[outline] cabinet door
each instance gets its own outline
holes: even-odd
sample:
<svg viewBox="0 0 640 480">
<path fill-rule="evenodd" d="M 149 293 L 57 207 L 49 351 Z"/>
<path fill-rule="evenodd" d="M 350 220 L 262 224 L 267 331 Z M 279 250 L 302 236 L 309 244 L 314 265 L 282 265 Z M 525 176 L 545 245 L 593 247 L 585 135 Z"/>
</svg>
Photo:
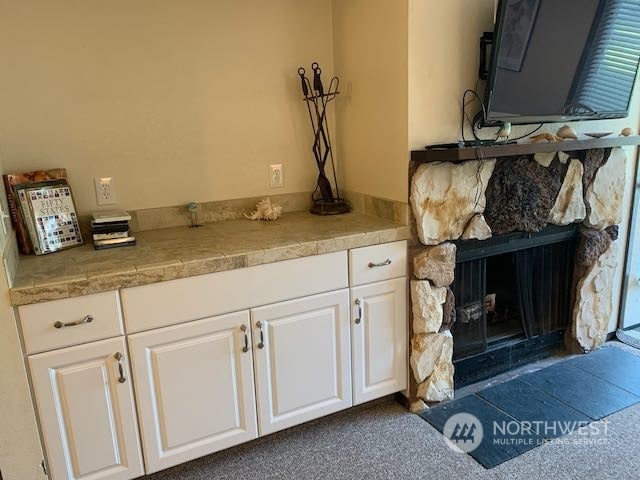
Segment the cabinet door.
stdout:
<svg viewBox="0 0 640 480">
<path fill-rule="evenodd" d="M 407 316 L 406 277 L 375 283 L 351 289 L 353 319 L 351 323 L 353 383 L 353 392 L 354 404 L 358 404 L 406 389 L 407 377 Z"/>
<path fill-rule="evenodd" d="M 348 308 L 348 289 L 317 295 L 251 310 L 254 341 L 256 385 L 260 435 L 268 434 L 351 406 L 350 346 Z"/>
<path fill-rule="evenodd" d="M 132 335 L 129 338 L 147 474 L 256 438 L 257 434 L 249 312 L 245 311 Z"/>
<path fill-rule="evenodd" d="M 127 365 L 125 343 L 123 337 L 111 339 L 58 350 L 29 357 L 33 386 L 48 463 L 50 478 L 54 480 L 98 479 L 121 480 L 136 478 L 144 474 L 131 382 Z"/>
</svg>

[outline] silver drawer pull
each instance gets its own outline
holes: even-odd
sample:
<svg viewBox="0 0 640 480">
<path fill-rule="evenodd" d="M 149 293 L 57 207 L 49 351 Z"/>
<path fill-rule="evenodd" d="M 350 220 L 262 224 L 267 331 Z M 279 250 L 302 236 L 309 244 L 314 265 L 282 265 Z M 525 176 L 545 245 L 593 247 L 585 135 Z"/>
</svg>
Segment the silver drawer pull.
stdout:
<svg viewBox="0 0 640 480">
<path fill-rule="evenodd" d="M 368 267 L 371 268 L 387 266 L 391 264 L 392 263 L 391 259 L 387 258 L 384 262 L 379 263 L 369 262 Z"/>
<path fill-rule="evenodd" d="M 87 323 L 91 323 L 94 319 L 94 317 L 90 315 L 86 315 L 83 319 L 71 322 L 64 323 L 59 321 L 54 322 L 54 327 L 58 329 L 65 327 L 68 327 L 75 326 Z"/>
<path fill-rule="evenodd" d="M 119 352 L 115 352 L 114 356 L 118 363 L 119 377 L 118 379 L 119 383 L 124 383 L 126 382 L 126 378 L 124 375 L 124 369 L 122 364 L 123 354 Z"/>
<path fill-rule="evenodd" d="M 263 325 L 264 324 L 260 321 L 257 321 L 256 324 L 260 331 L 260 341 L 258 344 L 258 348 L 263 350 L 264 346 Z"/>
<path fill-rule="evenodd" d="M 246 325 L 242 324 L 240 328 L 241 330 L 244 334 L 244 347 L 242 348 L 242 352 L 246 353 L 249 351 L 248 342 L 247 327 Z"/>
<path fill-rule="evenodd" d="M 358 298 L 355 299 L 355 303 L 358 307 L 358 315 L 355 321 L 356 324 L 360 324 L 362 320 L 362 309 L 361 300 Z"/>
</svg>

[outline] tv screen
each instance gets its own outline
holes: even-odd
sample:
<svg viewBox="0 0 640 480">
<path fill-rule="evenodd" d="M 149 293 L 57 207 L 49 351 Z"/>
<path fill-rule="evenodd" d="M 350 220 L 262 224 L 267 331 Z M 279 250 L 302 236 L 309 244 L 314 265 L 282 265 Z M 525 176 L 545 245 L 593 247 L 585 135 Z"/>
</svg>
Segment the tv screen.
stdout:
<svg viewBox="0 0 640 480">
<path fill-rule="evenodd" d="M 501 0 L 498 9 L 486 102 L 488 123 L 499 121 L 517 124 L 554 122 L 589 119 L 621 118 L 627 116 L 640 56 L 640 0 Z"/>
</svg>

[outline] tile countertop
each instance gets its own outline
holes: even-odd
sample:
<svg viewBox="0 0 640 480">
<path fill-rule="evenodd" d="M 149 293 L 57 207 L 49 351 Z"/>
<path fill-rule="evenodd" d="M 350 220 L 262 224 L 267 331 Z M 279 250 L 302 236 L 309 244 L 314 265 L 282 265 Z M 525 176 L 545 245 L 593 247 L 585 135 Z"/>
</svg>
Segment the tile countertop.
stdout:
<svg viewBox="0 0 640 480">
<path fill-rule="evenodd" d="M 21 305 L 65 298 L 256 265 L 406 239 L 410 236 L 409 227 L 387 220 L 355 213 L 333 216 L 317 216 L 304 212 L 287 213 L 275 222 L 236 220 L 208 223 L 199 228 L 177 227 L 136 233 L 137 246 L 95 251 L 90 241 L 82 246 L 43 256 L 21 256 L 18 264 L 13 286 L 10 291 L 12 304 Z"/>
</svg>

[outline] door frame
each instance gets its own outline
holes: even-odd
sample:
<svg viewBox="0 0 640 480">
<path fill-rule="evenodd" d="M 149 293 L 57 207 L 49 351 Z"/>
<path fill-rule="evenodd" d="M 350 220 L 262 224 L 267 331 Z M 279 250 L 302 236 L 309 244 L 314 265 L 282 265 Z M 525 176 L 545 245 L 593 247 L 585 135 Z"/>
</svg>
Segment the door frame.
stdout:
<svg viewBox="0 0 640 480">
<path fill-rule="evenodd" d="M 640 251 L 634 252 L 634 242 L 636 235 L 640 235 L 640 169 L 639 165 L 640 155 L 640 147 L 635 150 L 633 180 L 631 199 L 630 217 L 627 224 L 628 232 L 626 244 L 622 284 L 619 307 L 619 314 L 617 327 L 621 329 L 626 329 L 640 325 L 640 317 L 637 323 L 631 324 L 630 318 L 628 325 L 625 318 L 625 313 L 629 290 L 633 282 L 640 282 L 640 278 L 631 278 L 632 269 L 631 262 L 635 253 L 640 257 Z"/>
</svg>

